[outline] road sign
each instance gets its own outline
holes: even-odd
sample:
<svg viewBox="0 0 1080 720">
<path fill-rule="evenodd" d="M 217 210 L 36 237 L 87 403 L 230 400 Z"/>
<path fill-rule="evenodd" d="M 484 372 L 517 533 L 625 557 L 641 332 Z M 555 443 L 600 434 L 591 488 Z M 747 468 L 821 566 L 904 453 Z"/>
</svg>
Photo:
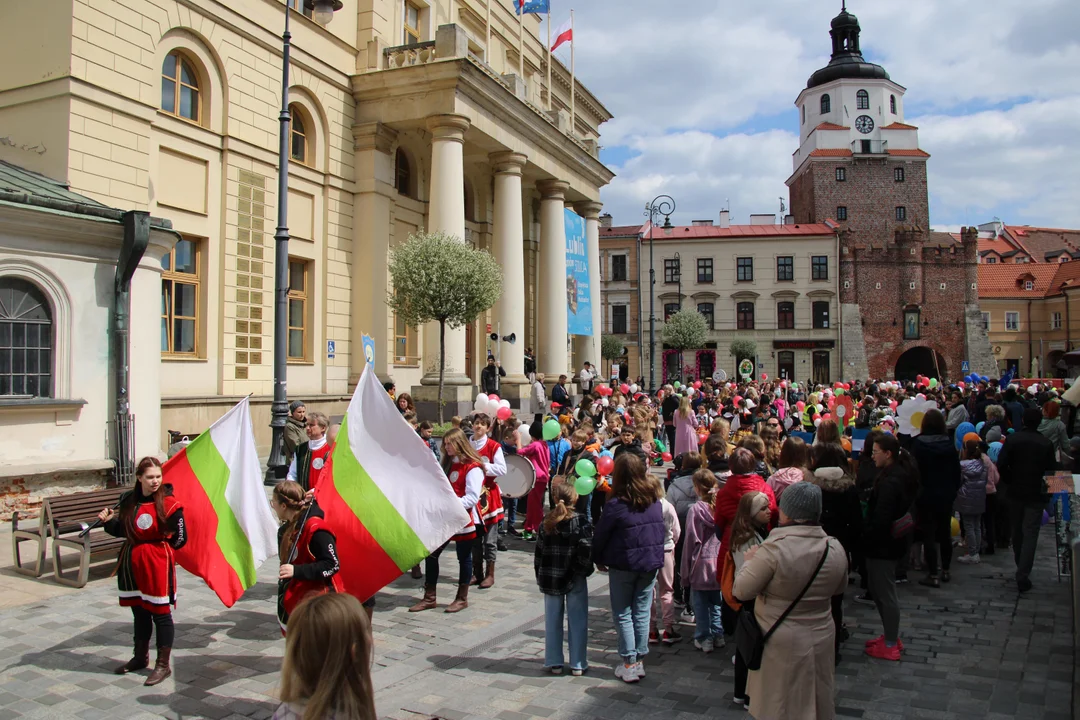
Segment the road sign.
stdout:
<svg viewBox="0 0 1080 720">
<path fill-rule="evenodd" d="M 336 351 L 336 342 L 333 340 L 327 340 L 327 359 L 334 359 Z"/>
<path fill-rule="evenodd" d="M 969 361 L 963 359 L 962 364 L 962 369 L 961 371 L 963 375 L 968 375 L 970 372 L 970 366 Z"/>
</svg>

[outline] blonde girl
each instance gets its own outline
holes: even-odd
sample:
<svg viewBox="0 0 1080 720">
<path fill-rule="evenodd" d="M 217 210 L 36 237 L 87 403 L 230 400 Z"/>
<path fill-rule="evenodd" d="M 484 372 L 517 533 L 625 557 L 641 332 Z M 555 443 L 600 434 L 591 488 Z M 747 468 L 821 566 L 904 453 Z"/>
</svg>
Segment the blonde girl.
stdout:
<svg viewBox="0 0 1080 720">
<path fill-rule="evenodd" d="M 373 651 L 370 623 L 358 599 L 348 594 L 314 595 L 301 603 L 292 615 L 281 672 L 281 703 L 271 720 L 375 720 L 374 694 L 370 673 Z"/>
<path fill-rule="evenodd" d="M 702 467 L 693 474 L 693 485 L 698 501 L 688 512 L 681 568 L 681 576 L 690 589 L 695 622 L 694 646 L 708 655 L 716 647 L 724 647 L 725 643 L 721 617 L 722 600 L 716 566 L 720 543 L 717 537 L 713 514 L 713 503 L 718 482 L 712 471 Z"/>
<path fill-rule="evenodd" d="M 536 579 L 545 601 L 545 667 L 553 674 L 561 674 L 564 666 L 563 645 L 563 616 L 566 612 L 571 675 L 580 676 L 588 669 L 587 654 L 588 589 L 586 579 L 593 571 L 591 552 L 592 531 L 582 515 L 575 512 L 578 494 L 571 483 L 561 483 L 552 489 L 553 507 L 546 516 L 537 533 L 534 566 Z"/>
</svg>

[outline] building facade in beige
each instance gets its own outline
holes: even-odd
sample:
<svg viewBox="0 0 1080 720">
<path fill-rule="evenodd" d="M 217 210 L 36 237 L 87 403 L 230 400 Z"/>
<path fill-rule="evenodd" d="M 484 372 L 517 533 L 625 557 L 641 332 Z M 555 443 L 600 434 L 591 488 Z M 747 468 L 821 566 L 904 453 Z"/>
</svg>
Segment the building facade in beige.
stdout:
<svg viewBox="0 0 1080 720">
<path fill-rule="evenodd" d="M 737 377 L 736 358 L 730 353 L 733 339 L 748 339 L 756 345 L 757 366 L 754 374 L 803 382 L 827 383 L 842 377 L 840 348 L 837 237 L 834 228 L 826 224 L 798 225 L 757 224 L 730 225 L 724 212 L 718 225 L 706 220 L 690 226 L 641 228 L 640 260 L 636 262 L 638 286 L 644 288 L 640 315 L 641 373 L 647 384 L 654 366 L 657 385 L 676 379 L 708 377 L 721 368 L 730 377 Z M 662 327 L 665 320 L 681 309 L 695 309 L 705 316 L 710 329 L 703 347 L 681 351 L 663 345 Z M 616 293 L 604 293 L 613 303 L 604 312 L 632 317 L 638 311 L 631 302 L 625 310 L 615 308 Z M 650 358 L 650 318 L 655 326 L 655 365 Z M 652 287 L 652 317 L 650 313 L 650 243 L 655 283 Z M 605 277 L 605 288 L 616 290 L 610 275 Z"/>
<path fill-rule="evenodd" d="M 0 4 L 0 18 L 8 28 L 35 27 L 34 33 L 13 32 L 0 49 L 0 158 L 43 174 L 110 206 L 145 210 L 170 220 L 183 237 L 162 261 L 161 326 L 161 445 L 167 429 L 200 432 L 241 396 L 252 394 L 257 441 L 267 447 L 273 357 L 274 244 L 284 13 L 291 19 L 289 172 L 288 395 L 331 413 L 340 412 L 363 368 L 360 335 L 376 338 L 376 372 L 422 400 L 432 400 L 438 345 L 434 328 L 405 328 L 387 308 L 389 250 L 417 230 L 446 231 L 495 254 L 506 274 L 501 302 L 471 326 L 448 333 L 446 361 L 451 411 L 470 402 L 488 346 L 488 324 L 520 339 L 500 347 L 509 398 L 525 397 L 523 349 L 536 347 L 540 371 L 555 375 L 599 354 L 599 337 L 565 339 L 565 292 L 554 275 L 565 257 L 562 211 L 567 206 L 584 216 L 595 266 L 600 189 L 613 175 L 598 159 L 599 126 L 611 115 L 580 82 L 571 101 L 570 73 L 556 61 L 546 87 L 547 58 L 535 15 L 520 22 L 509 5 L 469 0 L 346 0 L 324 28 L 299 1 L 253 0 L 147 0 L 143 2 L 51 0 Z"/>
</svg>

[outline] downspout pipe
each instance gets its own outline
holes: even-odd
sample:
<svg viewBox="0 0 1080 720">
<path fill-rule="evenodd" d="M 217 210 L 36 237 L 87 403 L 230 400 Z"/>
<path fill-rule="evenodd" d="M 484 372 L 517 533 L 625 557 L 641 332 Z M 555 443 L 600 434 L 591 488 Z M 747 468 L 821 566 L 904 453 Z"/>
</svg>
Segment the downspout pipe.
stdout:
<svg viewBox="0 0 1080 720">
<path fill-rule="evenodd" d="M 126 466 L 134 454 L 133 433 L 121 432 L 129 425 L 130 407 L 130 363 L 129 356 L 131 301 L 130 292 L 132 279 L 149 243 L 150 229 L 150 214 L 144 211 L 130 211 L 124 213 L 122 219 L 124 233 L 114 281 L 114 297 L 112 323 L 112 365 L 116 386 L 115 410 L 117 431 L 116 444 L 118 480 L 125 480 L 130 469 Z"/>
<path fill-rule="evenodd" d="M 1034 361 L 1033 348 L 1032 321 L 1031 311 L 1032 305 L 1032 300 L 1027 300 L 1027 330 L 1029 350 L 1029 374 L 1034 375 L 1033 359 Z"/>
</svg>

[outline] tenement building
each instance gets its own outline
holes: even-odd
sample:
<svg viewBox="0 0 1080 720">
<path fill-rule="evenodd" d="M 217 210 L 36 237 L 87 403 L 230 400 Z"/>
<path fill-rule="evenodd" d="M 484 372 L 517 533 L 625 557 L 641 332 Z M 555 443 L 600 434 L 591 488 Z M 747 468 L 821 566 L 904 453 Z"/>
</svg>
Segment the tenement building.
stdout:
<svg viewBox="0 0 1080 720">
<path fill-rule="evenodd" d="M 961 377 L 965 361 L 971 372 L 995 375 L 995 363 L 978 307 L 978 231 L 971 227 L 958 236 L 930 231 L 927 173 L 928 153 L 919 147 L 918 128 L 904 122 L 904 88 L 891 80 L 884 68 L 864 60 L 860 48 L 860 28 L 857 18 L 845 9 L 831 21 L 832 55 L 830 63 L 813 74 L 795 102 L 800 112 L 800 146 L 793 158 L 794 174 L 787 180 L 795 222 L 806 224 L 834 220 L 839 225 L 840 319 L 843 341 L 843 378 L 912 378 L 919 374 L 944 379 Z"/>
<path fill-rule="evenodd" d="M 613 175 L 598 159 L 599 126 L 611 117 L 599 100 L 556 61 L 547 85 L 548 61 L 535 14 L 519 22 L 511 4 L 463 0 L 151 0 L 135 3 L 72 0 L 65 11 L 42 12 L 39 3 L 0 2 L 0 19 L 8 34 L 0 49 L 0 159 L 41 174 L 108 207 L 142 210 L 169 220 L 182 237 L 160 262 L 160 429 L 153 423 L 154 450 L 166 444 L 165 429 L 200 432 L 241 397 L 251 394 L 258 445 L 267 447 L 273 361 L 274 246 L 285 23 L 290 20 L 288 224 L 288 394 L 330 414 L 341 412 L 364 366 L 361 335 L 375 338 L 375 370 L 415 396 L 433 416 L 438 344 L 437 327 L 409 328 L 387 309 L 389 250 L 418 230 L 445 231 L 494 254 L 505 271 L 504 294 L 492 311 L 469 326 L 448 332 L 446 358 L 449 416 L 471 402 L 489 344 L 488 325 L 518 339 L 501 347 L 505 396 L 525 398 L 524 347 L 537 348 L 539 370 L 552 377 L 599 356 L 599 335 L 567 342 L 564 207 L 585 218 L 591 264 L 598 269 L 599 191 Z M 598 297 L 592 325 L 600 327 Z"/>
</svg>

